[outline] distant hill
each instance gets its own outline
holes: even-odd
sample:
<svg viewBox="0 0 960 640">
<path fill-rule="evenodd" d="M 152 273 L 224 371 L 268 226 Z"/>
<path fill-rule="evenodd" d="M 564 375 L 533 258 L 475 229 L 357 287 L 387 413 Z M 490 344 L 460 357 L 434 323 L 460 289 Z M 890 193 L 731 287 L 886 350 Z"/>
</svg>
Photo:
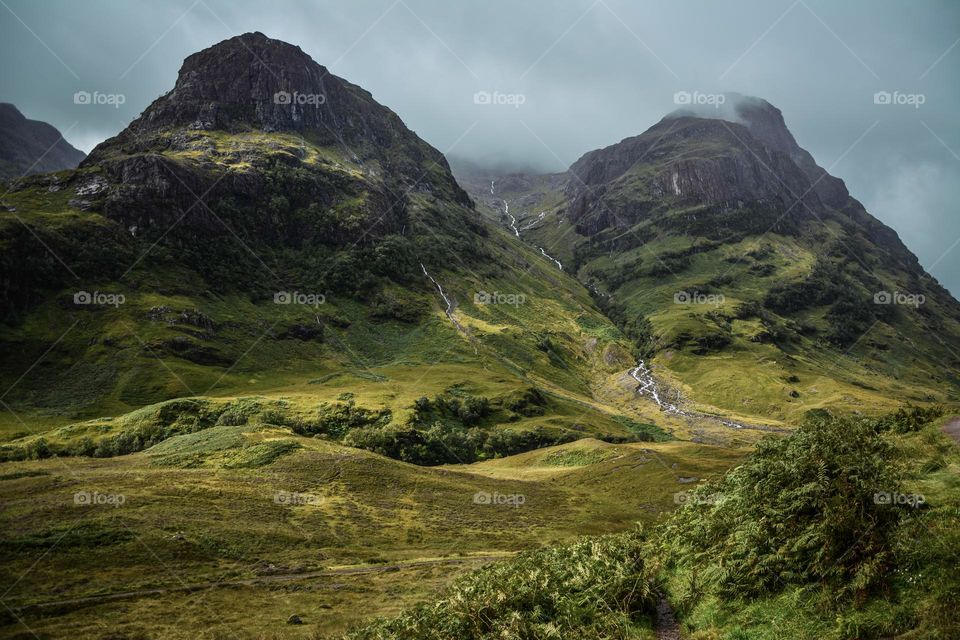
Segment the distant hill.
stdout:
<svg viewBox="0 0 960 640">
<path fill-rule="evenodd" d="M 13 104 L 0 103 L 0 180 L 10 180 L 26 175 L 56 171 L 75 168 L 85 157 L 84 153 L 70 145 L 56 128 L 45 122 L 27 119 Z"/>
</svg>

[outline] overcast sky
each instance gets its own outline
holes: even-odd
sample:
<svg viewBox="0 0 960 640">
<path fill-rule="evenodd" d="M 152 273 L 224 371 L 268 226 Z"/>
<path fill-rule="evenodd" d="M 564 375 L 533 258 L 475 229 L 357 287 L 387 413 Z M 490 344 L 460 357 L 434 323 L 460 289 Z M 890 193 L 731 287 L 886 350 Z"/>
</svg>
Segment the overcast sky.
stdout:
<svg viewBox="0 0 960 640">
<path fill-rule="evenodd" d="M 674 93 L 736 91 L 765 98 L 781 109 L 798 142 L 832 173 L 840 177 L 873 214 L 894 228 L 931 272 L 957 295 L 960 285 L 960 2 L 857 0 L 660 1 L 614 0 L 356 0 L 331 2 L 182 0 L 0 0 L 0 100 L 15 103 L 27 117 L 52 122 L 72 144 L 86 151 L 123 128 L 155 98 L 171 88 L 184 56 L 234 35 L 256 30 L 298 45 L 334 73 L 368 89 L 422 137 L 447 154 L 558 172 L 585 152 L 642 132 L 674 108 Z M 74 105 L 76 90 L 124 95 L 123 105 Z M 474 104 L 478 91 L 497 92 L 503 104 Z M 896 92 L 901 104 L 874 104 L 877 91 Z"/>
</svg>

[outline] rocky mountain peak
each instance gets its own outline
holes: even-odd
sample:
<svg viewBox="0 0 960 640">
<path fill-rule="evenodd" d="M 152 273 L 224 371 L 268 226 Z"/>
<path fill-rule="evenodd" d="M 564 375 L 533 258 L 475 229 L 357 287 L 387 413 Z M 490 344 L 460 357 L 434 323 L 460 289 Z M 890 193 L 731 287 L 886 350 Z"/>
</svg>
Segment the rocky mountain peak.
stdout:
<svg viewBox="0 0 960 640">
<path fill-rule="evenodd" d="M 161 185 L 152 191 L 168 192 L 169 174 L 193 171 L 186 163 L 172 164 L 171 157 L 192 157 L 223 164 L 225 159 L 206 134 L 294 133 L 312 147 L 326 147 L 370 181 L 387 184 L 389 188 L 445 193 L 461 204 L 469 204 L 469 197 L 456 185 L 443 155 L 419 138 L 393 111 L 377 102 L 369 92 L 334 75 L 298 47 L 257 32 L 232 37 L 185 58 L 174 87 L 147 107 L 124 131 L 94 148 L 84 165 L 102 167 L 112 178 L 125 185 L 134 184 Z M 260 170 L 279 141 L 254 137 L 261 142 L 247 144 L 241 164 Z M 191 184 L 183 176 L 178 183 Z"/>
<path fill-rule="evenodd" d="M 233 37 L 187 57 L 181 68 L 174 88 L 150 107 L 138 123 L 140 128 L 164 127 L 172 125 L 185 125 L 198 129 L 231 129 L 253 126 L 267 130 L 301 129 L 310 126 L 319 126 L 327 120 L 332 98 L 343 100 L 344 82 L 330 75 L 327 69 L 315 62 L 298 47 L 256 32 Z"/>
<path fill-rule="evenodd" d="M 782 211 L 791 211 L 794 216 L 821 215 L 827 206 L 841 211 L 853 202 L 842 181 L 830 175 L 799 145 L 787 126 L 780 110 L 763 99 L 731 93 L 719 104 L 686 106 L 671 113 L 641 135 L 627 138 L 614 145 L 587 153 L 571 166 L 566 189 L 573 203 L 572 212 L 574 220 L 590 220 L 590 224 L 582 223 L 582 232 L 593 233 L 611 223 L 602 212 L 610 206 L 597 203 L 598 199 L 616 201 L 616 193 L 633 189 L 646 194 L 648 205 L 635 205 L 618 215 L 623 224 L 635 219 L 664 198 L 725 209 L 740 209 L 756 203 Z"/>
<path fill-rule="evenodd" d="M 121 145 L 126 153 L 155 149 L 162 133 L 174 130 L 221 130 L 229 132 L 256 131 L 310 133 L 311 140 L 322 145 L 347 146 L 360 162 L 365 154 L 381 156 L 384 150 L 401 146 L 405 155 L 411 154 L 445 164 L 440 154 L 420 141 L 391 110 L 375 101 L 369 92 L 332 74 L 298 47 L 255 31 L 233 37 L 189 56 L 184 61 L 173 89 L 156 100 L 120 135 L 105 142 L 92 153 L 90 162 L 98 161 L 107 151 Z"/>
<path fill-rule="evenodd" d="M 690 117 L 725 120 L 743 125 L 755 139 L 769 150 L 785 154 L 808 176 L 813 190 L 822 202 L 836 208 L 843 207 L 850 195 L 842 180 L 830 175 L 818 165 L 810 153 L 799 145 L 788 127 L 780 110 L 764 99 L 732 92 L 727 92 L 723 103 L 717 106 L 701 105 L 680 109 L 670 114 L 666 118 Z"/>
</svg>

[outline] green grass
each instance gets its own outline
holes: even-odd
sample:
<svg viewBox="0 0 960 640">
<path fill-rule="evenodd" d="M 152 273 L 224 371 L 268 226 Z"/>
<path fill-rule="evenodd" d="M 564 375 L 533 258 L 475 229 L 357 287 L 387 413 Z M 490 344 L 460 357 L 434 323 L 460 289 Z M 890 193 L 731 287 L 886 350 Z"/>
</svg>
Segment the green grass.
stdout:
<svg viewBox="0 0 960 640">
<path fill-rule="evenodd" d="M 930 418 L 935 413 L 910 410 L 880 421 L 816 415 L 788 438 L 767 440 L 740 466 L 694 490 L 681 508 L 644 532 L 589 539 L 575 545 L 523 555 L 462 578 L 432 602 L 419 605 L 390 620 L 376 622 L 349 637 L 424 639 L 453 634 L 462 637 L 493 637 L 498 632 L 536 638 L 567 634 L 579 637 L 647 637 L 656 591 L 665 592 L 680 617 L 685 637 L 700 640 L 714 639 L 763 640 L 788 637 L 845 640 L 895 637 L 948 639 L 957 636 L 960 620 L 954 604 L 960 587 L 954 568 L 960 533 L 958 518 L 960 448 L 940 431 L 943 420 Z M 527 472 L 535 459 L 545 466 L 555 459 L 584 461 L 592 450 L 579 443 L 558 451 L 523 455 Z M 923 492 L 924 509 L 876 501 L 876 492 Z M 615 596 L 623 577 L 599 576 L 605 566 L 630 573 L 633 599 Z M 589 576 L 591 598 L 580 598 L 576 586 L 570 594 L 570 576 Z M 552 604 L 541 604 L 537 596 L 549 590 Z M 587 469 L 599 463 L 590 458 Z"/>
<path fill-rule="evenodd" d="M 254 578 L 269 563 L 291 573 L 343 567 L 508 553 L 569 542 L 579 536 L 623 531 L 675 507 L 674 492 L 688 488 L 679 477 L 716 477 L 742 457 L 743 452 L 681 442 L 610 444 L 591 439 L 477 464 L 421 468 L 315 438 L 298 437 L 285 428 L 259 424 L 255 415 L 246 425 L 221 425 L 172 437 L 141 453 L 105 459 L 72 457 L 3 464 L 11 478 L 0 483 L 3 537 L 2 578 L 7 585 L 24 575 L 7 599 L 11 607 L 131 590 Z M 331 633 L 429 598 L 472 564 L 424 568 L 408 567 L 378 575 L 316 577 L 288 583 L 238 586 L 193 594 L 174 593 L 116 603 L 61 607 L 54 613 L 27 609 L 17 613 L 37 632 L 55 635 L 68 628 L 76 637 L 95 637 L 102 623 L 118 629 L 149 629 L 161 638 L 186 638 L 242 625 L 246 638 L 268 633 L 296 638 L 297 628 L 284 625 L 287 615 L 300 613 L 311 631 Z M 125 496 L 122 506 L 74 505 L 74 494 L 79 491 Z M 521 507 L 475 503 L 476 494 L 524 495 Z M 580 456 L 598 461 L 584 466 L 556 466 L 550 458 L 566 460 Z M 71 530 L 63 547 L 39 547 Z M 264 605 L 270 612 L 251 618 L 250 609 Z M 168 614 L 174 608 L 183 619 L 174 625 Z M 296 504 L 290 494 L 313 497 Z M 211 606 L 220 612 L 213 623 L 208 616 Z"/>
</svg>

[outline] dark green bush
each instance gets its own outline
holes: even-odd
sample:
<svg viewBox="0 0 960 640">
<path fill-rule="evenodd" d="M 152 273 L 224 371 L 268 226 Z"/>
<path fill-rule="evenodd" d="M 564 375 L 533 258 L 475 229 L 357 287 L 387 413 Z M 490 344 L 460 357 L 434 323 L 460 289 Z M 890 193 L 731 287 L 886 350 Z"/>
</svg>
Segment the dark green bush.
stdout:
<svg viewBox="0 0 960 640">
<path fill-rule="evenodd" d="M 902 474 L 894 459 L 892 447 L 878 433 L 877 421 L 844 419 L 821 414 L 813 416 L 790 437 L 763 439 L 750 459 L 719 480 L 700 487 L 665 527 L 661 541 L 667 565 L 685 576 L 687 597 L 693 600 L 711 592 L 730 598 L 757 596 L 781 590 L 788 585 L 831 583 L 836 594 L 863 596 L 880 587 L 892 569 L 891 535 L 904 510 L 874 502 L 879 492 L 898 492 Z"/>
</svg>

